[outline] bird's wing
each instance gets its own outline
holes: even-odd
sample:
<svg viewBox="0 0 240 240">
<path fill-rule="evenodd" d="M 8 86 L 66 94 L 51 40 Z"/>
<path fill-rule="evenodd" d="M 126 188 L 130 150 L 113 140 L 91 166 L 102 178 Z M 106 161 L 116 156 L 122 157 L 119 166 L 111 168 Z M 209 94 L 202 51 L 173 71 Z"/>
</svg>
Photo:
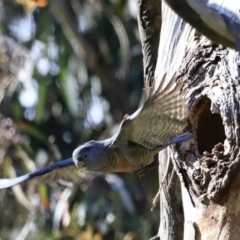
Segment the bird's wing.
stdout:
<svg viewBox="0 0 240 240">
<path fill-rule="evenodd" d="M 84 172 L 80 170 L 80 169 L 76 167 L 72 159 L 70 159 L 72 158 L 57 162 L 47 167 L 40 169 L 28 174 L 14 178 L 6 179 L 0 179 L 0 189 L 8 188 L 26 181 L 30 180 L 34 180 L 38 183 L 45 182 L 51 182 L 55 181 L 62 180 L 70 182 L 80 182 L 92 176 L 92 174 L 87 173 L 89 172 Z"/>
<path fill-rule="evenodd" d="M 160 85 L 156 91 L 150 95 L 144 105 L 133 114 L 124 118 L 119 128 L 119 132 L 115 135 L 114 144 L 120 145 L 126 143 L 126 141 L 136 143 L 145 147 L 148 149 L 153 149 L 157 147 L 165 146 L 170 144 L 187 140 L 193 137 L 192 134 L 181 135 L 181 138 L 177 138 L 176 136 L 183 131 L 186 126 L 186 120 L 188 112 L 188 105 L 186 96 L 186 91 L 182 89 L 183 84 L 176 84 L 175 74 L 171 80 L 163 90 L 161 90 L 162 86 Z"/>
</svg>

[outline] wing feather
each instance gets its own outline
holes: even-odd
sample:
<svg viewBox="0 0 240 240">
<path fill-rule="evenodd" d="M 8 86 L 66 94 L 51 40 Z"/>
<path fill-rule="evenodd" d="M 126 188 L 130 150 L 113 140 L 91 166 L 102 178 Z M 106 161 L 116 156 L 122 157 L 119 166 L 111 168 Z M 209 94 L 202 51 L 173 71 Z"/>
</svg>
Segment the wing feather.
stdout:
<svg viewBox="0 0 240 240">
<path fill-rule="evenodd" d="M 115 144 L 126 144 L 126 140 L 137 143 L 149 149 L 152 149 L 161 144 L 163 145 L 168 142 L 174 137 L 182 132 L 186 126 L 186 120 L 188 112 L 188 107 L 186 95 L 186 91 L 182 89 L 183 84 L 176 84 L 176 77 L 175 74 L 165 88 L 161 91 L 162 85 L 161 83 L 159 87 L 153 94 L 152 92 L 149 97 L 145 103 L 142 108 L 139 109 L 133 114 L 122 121 L 119 131 L 115 139 Z"/>
</svg>

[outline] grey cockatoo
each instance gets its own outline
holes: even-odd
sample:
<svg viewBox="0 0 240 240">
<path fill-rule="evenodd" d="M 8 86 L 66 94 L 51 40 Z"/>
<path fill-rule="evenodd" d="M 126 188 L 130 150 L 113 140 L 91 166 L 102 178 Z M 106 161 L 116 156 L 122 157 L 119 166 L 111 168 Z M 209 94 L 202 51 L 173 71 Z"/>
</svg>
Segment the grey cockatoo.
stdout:
<svg viewBox="0 0 240 240">
<path fill-rule="evenodd" d="M 71 158 L 57 162 L 49 167 L 43 168 L 31 173 L 12 179 L 0 179 L 0 189 L 9 187 L 34 178 L 38 181 L 47 181 L 63 179 L 69 181 L 77 181 L 82 177 L 86 177 L 89 172 L 133 172 L 151 163 L 155 154 L 171 144 L 179 143 L 193 138 L 193 134 L 189 133 L 183 133 L 187 125 L 188 106 L 185 91 L 182 90 L 182 84 L 175 84 L 176 79 L 173 77 L 166 87 L 159 86 L 157 90 L 149 95 L 143 106 L 130 116 L 126 115 L 120 124 L 117 133 L 110 138 L 100 141 L 91 141 L 84 144 L 75 149 Z"/>
</svg>

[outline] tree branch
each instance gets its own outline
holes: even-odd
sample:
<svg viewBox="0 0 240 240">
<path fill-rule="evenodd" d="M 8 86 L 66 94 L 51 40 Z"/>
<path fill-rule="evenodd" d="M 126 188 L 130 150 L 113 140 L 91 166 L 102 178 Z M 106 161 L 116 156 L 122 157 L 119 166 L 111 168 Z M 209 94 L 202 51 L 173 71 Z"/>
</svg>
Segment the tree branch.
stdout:
<svg viewBox="0 0 240 240">
<path fill-rule="evenodd" d="M 213 6 L 205 1 L 195 0 L 165 0 L 166 2 L 176 13 L 200 32 L 216 43 L 219 43 L 225 46 L 240 50 L 240 40 L 239 36 L 240 28 L 240 18 L 235 12 L 240 6 L 240 2 L 236 1 L 232 4 L 227 2 L 216 5 L 216 1 Z"/>
</svg>

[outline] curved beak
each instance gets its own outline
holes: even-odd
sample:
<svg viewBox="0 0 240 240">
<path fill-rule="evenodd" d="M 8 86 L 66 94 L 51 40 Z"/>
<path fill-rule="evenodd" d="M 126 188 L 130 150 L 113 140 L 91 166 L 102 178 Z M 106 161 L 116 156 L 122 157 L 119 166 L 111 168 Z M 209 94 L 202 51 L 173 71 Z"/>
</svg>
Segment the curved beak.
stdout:
<svg viewBox="0 0 240 240">
<path fill-rule="evenodd" d="M 82 157 L 80 156 L 78 152 L 79 152 L 78 149 L 75 149 L 72 156 L 73 161 L 78 168 L 83 168 L 85 165 L 85 163 Z"/>
</svg>

